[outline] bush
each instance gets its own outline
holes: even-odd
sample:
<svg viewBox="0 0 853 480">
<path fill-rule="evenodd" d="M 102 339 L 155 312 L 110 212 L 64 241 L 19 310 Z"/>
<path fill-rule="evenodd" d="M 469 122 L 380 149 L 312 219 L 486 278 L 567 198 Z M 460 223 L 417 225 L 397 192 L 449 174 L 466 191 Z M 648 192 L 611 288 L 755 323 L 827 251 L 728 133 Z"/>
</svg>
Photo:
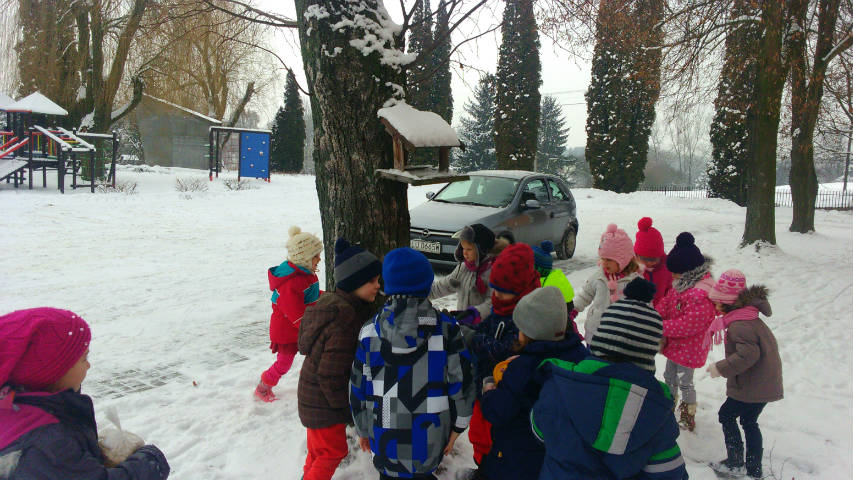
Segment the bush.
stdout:
<svg viewBox="0 0 853 480">
<path fill-rule="evenodd" d="M 238 180 L 234 178 L 224 179 L 223 183 L 226 189 L 231 191 L 256 189 L 256 187 L 251 184 L 250 180 L 246 179 L 242 179 Z"/>
<path fill-rule="evenodd" d="M 131 195 L 136 194 L 137 182 L 125 181 L 117 182 L 115 188 L 111 185 L 98 185 L 97 190 L 102 193 L 122 193 L 127 195 Z"/>
<path fill-rule="evenodd" d="M 180 178 L 176 178 L 176 190 L 179 192 L 206 192 L 208 189 L 208 180 L 205 178 Z"/>
</svg>

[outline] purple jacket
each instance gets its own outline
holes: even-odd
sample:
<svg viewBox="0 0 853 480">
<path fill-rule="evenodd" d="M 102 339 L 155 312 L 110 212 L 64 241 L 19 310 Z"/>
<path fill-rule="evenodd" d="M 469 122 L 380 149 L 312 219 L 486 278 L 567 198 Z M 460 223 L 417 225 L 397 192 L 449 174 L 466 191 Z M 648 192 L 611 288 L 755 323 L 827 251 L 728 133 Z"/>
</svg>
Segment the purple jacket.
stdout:
<svg viewBox="0 0 853 480">
<path fill-rule="evenodd" d="M 70 390 L 54 394 L 38 393 L 18 393 L 10 406 L 0 400 L 0 421 L 0 478 L 12 480 L 48 480 L 66 478 L 78 480 L 166 480 L 171 469 L 161 451 L 152 445 L 143 446 L 115 468 L 107 468 L 99 446 L 93 405 L 90 397 Z"/>
</svg>

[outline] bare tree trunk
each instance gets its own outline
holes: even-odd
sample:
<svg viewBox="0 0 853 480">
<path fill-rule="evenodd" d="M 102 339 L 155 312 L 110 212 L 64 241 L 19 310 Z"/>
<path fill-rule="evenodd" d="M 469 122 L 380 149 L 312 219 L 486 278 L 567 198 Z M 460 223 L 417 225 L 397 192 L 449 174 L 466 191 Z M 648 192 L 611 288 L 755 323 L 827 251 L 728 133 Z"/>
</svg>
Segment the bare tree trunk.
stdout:
<svg viewBox="0 0 853 480">
<path fill-rule="evenodd" d="M 394 168 L 391 138 L 377 118 L 377 110 L 394 95 L 394 87 L 405 84 L 400 70 L 383 62 L 379 51 L 364 55 L 360 50 L 350 45 L 350 41 L 364 38 L 365 32 L 361 27 L 339 27 L 349 22 L 359 26 L 376 21 L 384 12 L 384 7 L 375 0 L 363 0 L 359 10 L 355 11 L 356 4 L 343 0 L 295 0 L 303 62 L 311 97 L 314 126 L 316 180 L 325 249 L 326 288 L 334 290 L 334 241 L 341 235 L 378 255 L 409 243 L 409 217 L 405 184 L 376 178 L 375 168 Z M 385 45 L 385 53 L 399 48 L 401 42 L 395 38 L 394 45 Z"/>
<path fill-rule="evenodd" d="M 234 127 L 254 94 L 254 82 L 249 82 L 246 87 L 244 94 L 240 102 L 232 114 L 230 119 L 223 125 L 229 127 Z M 227 131 L 226 132 L 222 140 L 220 140 L 220 148 L 224 147 L 230 138 L 231 133 Z"/>
<path fill-rule="evenodd" d="M 755 99 L 753 116 L 748 120 L 753 156 L 747 168 L 747 209 L 742 246 L 763 242 L 775 245 L 775 179 L 777 136 L 780 114 L 781 96 L 785 78 L 785 67 L 782 56 L 782 40 L 784 25 L 782 2 L 775 0 L 765 0 L 762 4 L 761 22 L 764 28 L 758 51 L 758 65 L 754 95 Z"/>
<path fill-rule="evenodd" d="M 823 93 L 824 78 L 830 57 L 830 51 L 836 52 L 844 48 L 833 49 L 833 36 L 838 15 L 840 0 L 819 0 L 818 38 L 811 71 L 809 71 L 809 62 L 807 49 L 806 28 L 809 0 L 795 0 L 791 4 L 793 18 L 797 26 L 791 34 L 789 45 L 792 86 L 792 138 L 790 184 L 793 203 L 793 219 L 789 228 L 791 232 L 806 233 L 814 231 L 814 213 L 818 184 L 814 164 L 814 150 L 813 137 Z"/>
</svg>

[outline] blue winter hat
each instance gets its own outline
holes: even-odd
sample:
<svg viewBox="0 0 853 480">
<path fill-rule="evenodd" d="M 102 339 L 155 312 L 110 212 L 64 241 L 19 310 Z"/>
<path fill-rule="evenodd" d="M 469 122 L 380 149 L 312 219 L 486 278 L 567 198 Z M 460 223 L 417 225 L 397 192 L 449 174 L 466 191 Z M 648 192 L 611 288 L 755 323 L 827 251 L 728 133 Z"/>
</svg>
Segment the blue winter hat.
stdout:
<svg viewBox="0 0 853 480">
<path fill-rule="evenodd" d="M 434 274 L 430 263 L 422 253 L 407 247 L 403 247 L 392 250 L 385 255 L 382 267 L 382 274 L 384 281 L 384 291 L 386 295 L 407 295 L 424 298 L 428 298 L 434 278 Z"/>
<path fill-rule="evenodd" d="M 688 232 L 682 232 L 677 236 L 675 245 L 670 251 L 667 256 L 666 265 L 668 270 L 673 273 L 680 274 L 697 268 L 705 263 L 705 258 L 698 247 L 695 244 L 695 240 L 692 234 Z"/>
<path fill-rule="evenodd" d="M 338 238 L 335 244 L 335 263 L 334 274 L 337 288 L 346 292 L 352 292 L 382 273 L 382 264 L 375 255 L 357 246 L 352 246 L 345 238 Z"/>
<path fill-rule="evenodd" d="M 537 269 L 550 270 L 553 268 L 553 258 L 551 254 L 554 250 L 554 246 L 552 242 L 546 240 L 541 243 L 540 246 L 533 246 L 534 258 L 535 265 Z"/>
</svg>

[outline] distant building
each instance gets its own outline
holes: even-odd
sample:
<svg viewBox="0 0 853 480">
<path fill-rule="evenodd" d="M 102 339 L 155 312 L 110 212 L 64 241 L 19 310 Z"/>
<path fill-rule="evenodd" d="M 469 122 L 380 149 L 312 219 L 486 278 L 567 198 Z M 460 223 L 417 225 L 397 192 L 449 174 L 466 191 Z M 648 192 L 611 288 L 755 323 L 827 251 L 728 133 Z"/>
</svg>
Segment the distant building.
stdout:
<svg viewBox="0 0 853 480">
<path fill-rule="evenodd" d="M 143 98 L 131 114 L 138 126 L 144 152 L 145 163 L 151 165 L 200 169 L 208 169 L 208 129 L 212 126 L 221 126 L 221 121 L 167 101 L 143 94 Z"/>
</svg>

